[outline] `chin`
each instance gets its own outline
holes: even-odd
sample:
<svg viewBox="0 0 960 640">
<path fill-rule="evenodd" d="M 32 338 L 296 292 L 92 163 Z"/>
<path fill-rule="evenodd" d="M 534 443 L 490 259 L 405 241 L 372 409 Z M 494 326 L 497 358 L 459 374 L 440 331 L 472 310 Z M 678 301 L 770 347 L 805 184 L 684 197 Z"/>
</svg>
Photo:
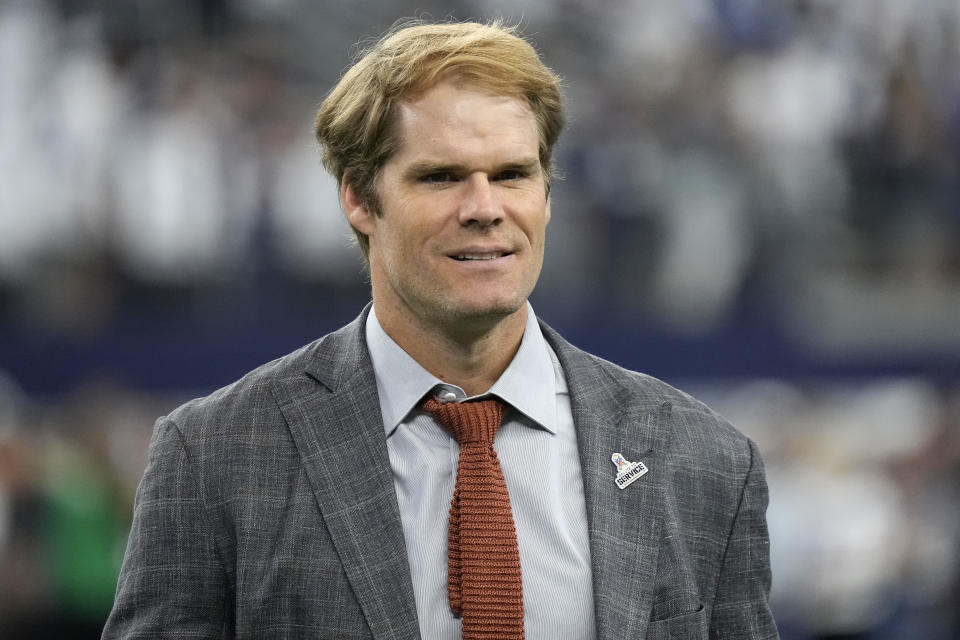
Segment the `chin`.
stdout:
<svg viewBox="0 0 960 640">
<path fill-rule="evenodd" d="M 450 314 L 460 320 L 495 321 L 501 320 L 514 314 L 525 307 L 526 298 L 521 299 L 482 301 L 470 301 L 451 305 Z"/>
</svg>

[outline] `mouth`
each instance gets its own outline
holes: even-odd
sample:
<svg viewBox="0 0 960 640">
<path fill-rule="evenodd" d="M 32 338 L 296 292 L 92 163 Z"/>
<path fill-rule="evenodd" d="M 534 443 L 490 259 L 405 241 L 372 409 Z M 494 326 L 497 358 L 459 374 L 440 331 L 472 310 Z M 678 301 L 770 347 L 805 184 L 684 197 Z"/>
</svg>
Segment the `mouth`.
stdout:
<svg viewBox="0 0 960 640">
<path fill-rule="evenodd" d="M 511 254 L 510 252 L 500 251 L 493 251 L 491 252 L 468 252 L 451 255 L 452 258 L 458 261 L 485 261 L 494 260 Z"/>
</svg>

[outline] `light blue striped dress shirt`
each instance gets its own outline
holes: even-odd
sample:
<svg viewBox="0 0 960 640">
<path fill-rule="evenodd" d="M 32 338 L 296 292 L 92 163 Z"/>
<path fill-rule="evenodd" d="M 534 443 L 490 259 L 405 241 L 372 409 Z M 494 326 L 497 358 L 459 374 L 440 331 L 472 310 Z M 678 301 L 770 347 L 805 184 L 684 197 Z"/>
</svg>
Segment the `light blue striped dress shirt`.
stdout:
<svg viewBox="0 0 960 640">
<path fill-rule="evenodd" d="M 588 530 L 582 479 L 568 390 L 559 361 L 544 338 L 528 302 L 526 329 L 517 355 L 489 392 L 510 404 L 494 443 L 508 489 L 517 532 L 523 587 L 526 640 L 593 640 L 595 631 Z M 424 640 L 460 640 L 462 623 L 450 611 L 447 590 L 447 539 L 449 508 L 455 483 L 459 447 L 455 439 L 416 405 L 430 389 L 454 392 L 460 401 L 468 398 L 462 388 L 442 382 L 424 369 L 385 333 L 372 310 L 367 319 L 366 338 L 374 369 L 412 578 L 421 635 Z"/>
</svg>

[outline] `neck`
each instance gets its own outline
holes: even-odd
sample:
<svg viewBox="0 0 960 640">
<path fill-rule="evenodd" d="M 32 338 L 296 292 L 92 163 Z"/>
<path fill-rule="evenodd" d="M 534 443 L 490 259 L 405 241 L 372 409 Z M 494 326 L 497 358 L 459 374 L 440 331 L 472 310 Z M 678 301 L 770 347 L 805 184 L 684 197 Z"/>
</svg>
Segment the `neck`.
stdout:
<svg viewBox="0 0 960 640">
<path fill-rule="evenodd" d="M 518 350 L 526 326 L 527 312 L 526 305 L 506 317 L 444 323 L 431 322 L 396 313 L 388 306 L 382 309 L 375 305 L 377 319 L 387 335 L 424 368 L 439 379 L 462 388 L 470 396 L 481 394 L 489 390 L 510 363 Z"/>
</svg>

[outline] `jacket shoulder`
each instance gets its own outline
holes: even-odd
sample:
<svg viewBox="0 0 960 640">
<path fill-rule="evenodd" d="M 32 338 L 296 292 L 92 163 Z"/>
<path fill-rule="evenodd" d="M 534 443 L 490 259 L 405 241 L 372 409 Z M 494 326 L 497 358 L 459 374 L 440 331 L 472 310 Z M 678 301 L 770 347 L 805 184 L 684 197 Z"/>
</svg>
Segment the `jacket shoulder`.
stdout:
<svg viewBox="0 0 960 640">
<path fill-rule="evenodd" d="M 701 455 L 705 452 L 716 452 L 735 457 L 738 463 L 750 464 L 751 453 L 751 441 L 722 416 L 691 395 L 654 376 L 628 369 L 571 345 L 548 326 L 544 331 L 559 357 L 573 394 L 590 399 L 591 404 L 600 403 L 617 407 L 625 413 L 646 413 L 655 412 L 670 425 L 669 439 L 675 449 L 696 449 Z"/>
<path fill-rule="evenodd" d="M 276 432 L 284 423 L 274 389 L 279 385 L 295 393 L 306 393 L 326 387 L 339 376 L 338 368 L 355 371 L 357 343 L 362 333 L 364 314 L 350 325 L 322 337 L 286 355 L 257 367 L 237 380 L 205 396 L 190 400 L 160 419 L 158 423 L 172 423 L 180 433 L 188 452 L 193 453 L 197 444 L 215 438 L 240 438 Z"/>
</svg>

